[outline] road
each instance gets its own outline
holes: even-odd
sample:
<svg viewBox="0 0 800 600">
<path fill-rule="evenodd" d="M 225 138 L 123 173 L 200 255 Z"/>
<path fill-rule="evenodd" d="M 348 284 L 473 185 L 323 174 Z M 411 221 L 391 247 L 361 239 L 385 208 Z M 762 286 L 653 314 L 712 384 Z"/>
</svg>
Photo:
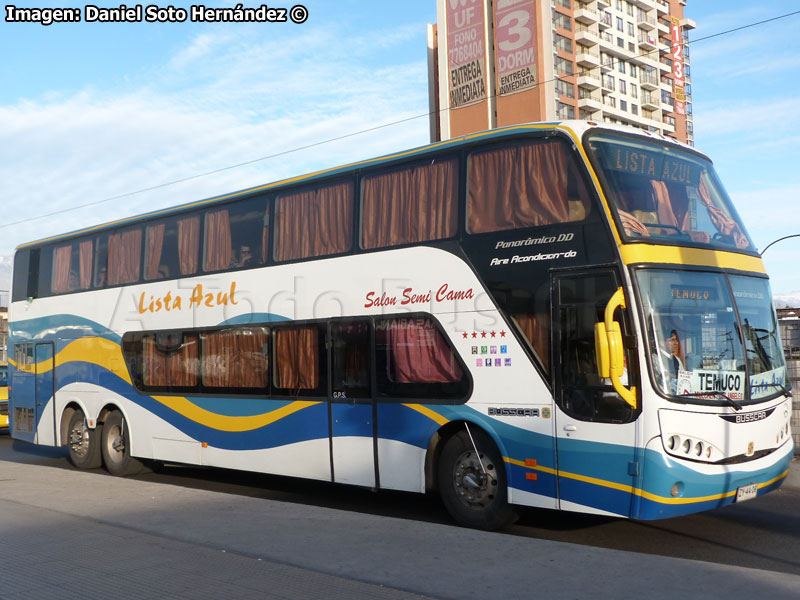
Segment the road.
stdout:
<svg viewBox="0 0 800 600">
<path fill-rule="evenodd" d="M 749 502 L 705 513 L 661 521 L 642 522 L 530 509 L 524 512 L 519 522 L 506 531 L 506 535 L 558 541 L 581 545 L 769 570 L 800 575 L 800 487 L 785 487 L 776 492 Z M 436 497 L 394 492 L 375 493 L 364 489 L 279 477 L 223 470 L 169 465 L 159 472 L 139 475 L 135 479 L 221 493 L 364 513 L 447 525 L 452 522 Z M 0 460 L 72 469 L 65 449 L 41 447 L 13 440 L 3 433 L 0 437 Z M 111 477 L 101 470 L 96 470 L 97 477 Z"/>
</svg>

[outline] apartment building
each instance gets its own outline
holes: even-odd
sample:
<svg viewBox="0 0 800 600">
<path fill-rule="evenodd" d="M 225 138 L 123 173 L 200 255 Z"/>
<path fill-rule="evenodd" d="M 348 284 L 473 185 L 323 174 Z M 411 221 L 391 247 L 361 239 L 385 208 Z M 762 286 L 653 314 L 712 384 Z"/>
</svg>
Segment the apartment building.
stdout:
<svg viewBox="0 0 800 600">
<path fill-rule="evenodd" d="M 472 132 L 526 122 L 577 119 L 621 123 L 660 133 L 693 145 L 690 57 L 688 33 L 696 24 L 683 16 L 686 0 L 437 0 L 437 24 L 428 27 L 429 86 L 431 115 L 431 141 L 447 139 Z"/>
</svg>

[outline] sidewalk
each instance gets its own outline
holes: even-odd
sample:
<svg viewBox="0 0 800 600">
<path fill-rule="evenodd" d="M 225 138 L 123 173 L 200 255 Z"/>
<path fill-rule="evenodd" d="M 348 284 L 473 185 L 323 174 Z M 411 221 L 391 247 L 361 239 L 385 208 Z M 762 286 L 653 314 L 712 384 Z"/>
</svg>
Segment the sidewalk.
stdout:
<svg viewBox="0 0 800 600">
<path fill-rule="evenodd" d="M 0 461 L 0 560 L 4 566 L 0 580 L 0 599 L 174 598 L 179 599 L 346 599 L 475 598 L 616 598 L 642 595 L 650 599 L 700 596 L 707 593 L 730 600 L 768 597 L 772 600 L 798 597 L 800 576 L 469 530 L 462 528 L 219 493 L 77 471 Z M 786 485 L 800 488 L 800 465 L 796 465 Z"/>
</svg>

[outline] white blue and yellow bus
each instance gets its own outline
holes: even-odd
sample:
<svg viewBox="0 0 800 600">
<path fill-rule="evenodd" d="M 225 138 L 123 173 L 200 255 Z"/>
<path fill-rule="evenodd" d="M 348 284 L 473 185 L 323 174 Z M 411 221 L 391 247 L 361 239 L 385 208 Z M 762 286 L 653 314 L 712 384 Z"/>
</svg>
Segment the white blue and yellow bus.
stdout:
<svg viewBox="0 0 800 600">
<path fill-rule="evenodd" d="M 503 527 L 520 505 L 647 519 L 670 517 L 740 502 L 779 488 L 788 472 L 794 448 L 789 428 L 791 402 L 768 279 L 760 258 L 707 157 L 668 138 L 618 126 L 566 121 L 498 129 L 21 245 L 16 251 L 10 312 L 11 434 L 20 441 L 67 447 L 75 466 L 132 475 L 148 460 L 203 465 L 418 492 L 437 490 L 457 523 L 482 528 Z"/>
</svg>

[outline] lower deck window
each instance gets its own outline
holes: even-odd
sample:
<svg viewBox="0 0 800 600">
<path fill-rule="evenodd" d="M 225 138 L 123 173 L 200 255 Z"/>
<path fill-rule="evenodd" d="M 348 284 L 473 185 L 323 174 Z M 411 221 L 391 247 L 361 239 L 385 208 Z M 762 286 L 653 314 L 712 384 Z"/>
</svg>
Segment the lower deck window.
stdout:
<svg viewBox="0 0 800 600">
<path fill-rule="evenodd" d="M 123 338 L 123 352 L 134 383 L 143 392 L 222 395 L 226 394 L 286 397 L 379 398 L 385 400 L 421 399 L 432 403 L 466 401 L 470 387 L 470 380 L 449 341 L 439 330 L 434 320 L 427 316 L 364 318 L 269 326 L 232 326 L 211 330 L 128 333 Z"/>
</svg>

